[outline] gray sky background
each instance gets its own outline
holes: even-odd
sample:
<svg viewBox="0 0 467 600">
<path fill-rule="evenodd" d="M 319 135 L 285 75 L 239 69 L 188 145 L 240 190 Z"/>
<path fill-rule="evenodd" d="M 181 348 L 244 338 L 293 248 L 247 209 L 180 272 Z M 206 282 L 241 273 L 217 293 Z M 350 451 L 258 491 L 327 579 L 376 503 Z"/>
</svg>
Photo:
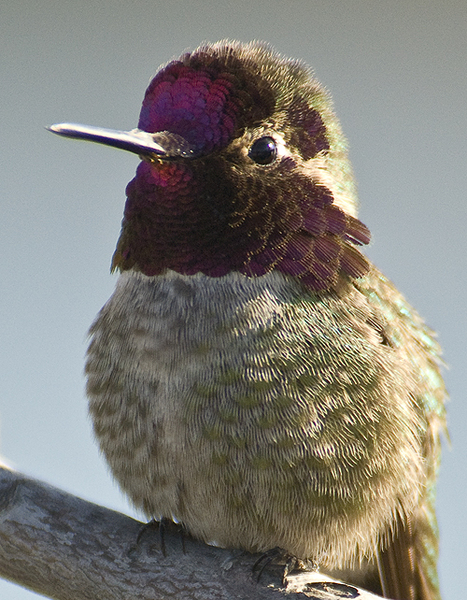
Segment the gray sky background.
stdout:
<svg viewBox="0 0 467 600">
<path fill-rule="evenodd" d="M 304 59 L 331 91 L 350 146 L 361 198 L 361 218 L 374 234 L 368 255 L 391 278 L 439 335 L 449 367 L 445 374 L 451 397 L 449 416 L 452 450 L 445 450 L 438 492 L 438 511 L 441 534 L 440 576 L 445 600 L 458 598 L 465 587 L 467 533 L 466 338 L 465 300 L 467 291 L 466 195 L 467 183 L 467 1 L 332 0 L 164 1 L 2 0 L 0 8 L 0 129 L 2 138 L 0 168 L 0 233 L 2 256 L 0 263 L 0 452 L 17 469 L 96 502 L 133 514 L 108 473 L 90 433 L 82 372 L 87 330 L 96 313 L 112 293 L 116 278 L 109 274 L 110 259 L 118 236 L 127 182 L 132 178 L 138 161 L 136 156 L 103 147 L 60 139 L 44 130 L 45 125 L 66 120 L 129 130 L 136 125 L 145 87 L 160 64 L 203 41 L 226 38 L 267 40 L 286 56 Z M 0 581 L 0 599 L 29 600 L 34 594 Z"/>
</svg>

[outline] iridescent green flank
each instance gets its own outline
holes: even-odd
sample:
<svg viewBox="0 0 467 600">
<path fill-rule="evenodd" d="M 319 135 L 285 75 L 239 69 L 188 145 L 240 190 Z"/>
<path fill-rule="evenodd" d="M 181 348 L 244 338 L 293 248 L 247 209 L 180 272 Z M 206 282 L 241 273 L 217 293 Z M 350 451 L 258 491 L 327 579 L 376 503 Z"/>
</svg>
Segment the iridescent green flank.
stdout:
<svg viewBox="0 0 467 600">
<path fill-rule="evenodd" d="M 425 592 L 416 591 L 415 598 L 439 598 L 439 584 L 437 571 L 438 551 L 438 529 L 435 510 L 436 490 L 436 482 L 441 456 L 440 432 L 447 436 L 445 402 L 447 394 L 440 370 L 442 364 L 440 347 L 433 331 L 428 328 L 418 314 L 390 282 L 380 273 L 377 278 L 364 279 L 359 286 L 361 290 L 375 307 L 379 306 L 389 325 L 388 334 L 393 345 L 404 350 L 417 373 L 415 398 L 422 415 L 422 424 L 421 437 L 424 443 L 426 483 L 417 512 L 417 524 L 414 545 L 418 569 L 426 579 L 426 588 Z"/>
</svg>

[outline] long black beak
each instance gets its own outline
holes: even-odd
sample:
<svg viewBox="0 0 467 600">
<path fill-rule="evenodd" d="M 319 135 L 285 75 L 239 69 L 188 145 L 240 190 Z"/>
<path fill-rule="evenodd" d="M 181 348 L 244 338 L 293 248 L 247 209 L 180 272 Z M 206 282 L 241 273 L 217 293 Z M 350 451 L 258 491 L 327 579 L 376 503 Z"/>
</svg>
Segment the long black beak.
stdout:
<svg viewBox="0 0 467 600">
<path fill-rule="evenodd" d="M 123 131 L 70 123 L 52 124 L 48 130 L 59 135 L 72 138 L 99 143 L 135 153 L 144 158 L 154 158 L 164 160 L 169 160 L 179 158 L 195 158 L 199 155 L 193 147 L 180 135 L 165 131 L 150 133 L 137 129 L 129 131 Z"/>
</svg>

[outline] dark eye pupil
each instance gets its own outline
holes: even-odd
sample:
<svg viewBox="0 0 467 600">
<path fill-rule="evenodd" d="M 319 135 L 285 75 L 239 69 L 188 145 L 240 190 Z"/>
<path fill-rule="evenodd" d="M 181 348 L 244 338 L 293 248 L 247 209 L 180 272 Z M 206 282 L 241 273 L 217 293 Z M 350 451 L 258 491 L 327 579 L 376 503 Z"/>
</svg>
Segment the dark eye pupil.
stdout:
<svg viewBox="0 0 467 600">
<path fill-rule="evenodd" d="M 273 138 L 269 136 L 265 136 L 255 141 L 251 147 L 249 151 L 248 156 L 254 161 L 259 164 L 265 165 L 270 164 L 276 159 L 277 153 L 277 149 L 276 144 Z"/>
</svg>

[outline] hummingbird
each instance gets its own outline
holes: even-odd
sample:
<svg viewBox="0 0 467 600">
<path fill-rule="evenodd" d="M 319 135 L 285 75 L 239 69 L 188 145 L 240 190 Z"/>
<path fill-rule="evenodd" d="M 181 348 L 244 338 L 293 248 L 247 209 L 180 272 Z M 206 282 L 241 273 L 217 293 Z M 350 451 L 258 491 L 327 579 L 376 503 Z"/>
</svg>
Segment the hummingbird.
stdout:
<svg viewBox="0 0 467 600">
<path fill-rule="evenodd" d="M 171 519 L 183 524 L 195 538 L 224 547 L 262 553 L 278 547 L 286 556 L 310 562 L 321 570 L 396 600 L 440 600 L 437 578 L 437 533 L 434 498 L 442 432 L 445 428 L 445 389 L 440 371 L 440 348 L 431 330 L 386 277 L 362 254 L 371 232 L 357 217 L 357 195 L 346 144 L 329 95 L 305 64 L 282 57 L 266 44 L 225 41 L 203 45 L 162 66 L 147 87 L 137 129 L 122 131 L 65 123 L 49 127 L 56 134 L 101 143 L 135 153 L 142 159 L 128 187 L 122 226 L 110 270 L 120 272 L 115 291 L 92 324 L 86 366 L 87 392 L 95 436 L 117 482 L 136 507 L 152 519 Z"/>
</svg>

